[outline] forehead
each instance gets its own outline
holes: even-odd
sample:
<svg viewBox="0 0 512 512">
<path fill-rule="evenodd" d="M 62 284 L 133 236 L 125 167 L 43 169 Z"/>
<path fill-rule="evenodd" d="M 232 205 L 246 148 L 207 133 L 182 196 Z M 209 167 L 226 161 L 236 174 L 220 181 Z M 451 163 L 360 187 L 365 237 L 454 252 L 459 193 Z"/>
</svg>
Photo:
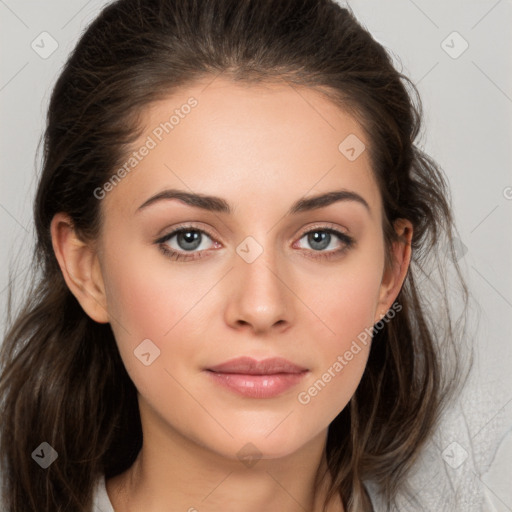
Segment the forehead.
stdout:
<svg viewBox="0 0 512 512">
<path fill-rule="evenodd" d="M 176 188 L 224 197 L 234 204 L 242 200 L 259 201 L 261 206 L 279 201 L 286 207 L 300 196 L 341 188 L 351 189 L 364 196 L 377 212 L 380 208 L 380 196 L 371 170 L 368 152 L 369 142 L 359 122 L 315 89 L 285 84 L 244 84 L 221 78 L 210 78 L 182 88 L 166 98 L 148 106 L 141 114 L 143 132 L 126 155 L 124 177 L 107 196 L 104 207 L 114 206 L 128 214 L 133 213 L 144 198 L 166 188 Z"/>
</svg>

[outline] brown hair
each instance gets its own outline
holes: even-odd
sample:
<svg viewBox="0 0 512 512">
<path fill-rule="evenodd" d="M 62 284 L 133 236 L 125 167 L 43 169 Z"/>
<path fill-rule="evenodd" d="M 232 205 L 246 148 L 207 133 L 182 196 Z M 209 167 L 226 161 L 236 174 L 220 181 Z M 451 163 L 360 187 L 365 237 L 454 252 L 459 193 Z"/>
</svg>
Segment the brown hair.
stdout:
<svg viewBox="0 0 512 512">
<path fill-rule="evenodd" d="M 33 286 L 5 335 L 0 357 L 0 466 L 3 476 L 2 494 L 6 512 L 91 511 L 93 485 L 102 473 L 108 479 L 131 467 L 141 447 L 142 433 L 135 388 L 122 363 L 110 325 L 97 323 L 87 316 L 66 285 L 52 248 L 49 223 L 58 211 L 69 214 L 78 233 L 88 239 L 96 238 L 101 222 L 101 203 L 94 195 L 126 157 L 129 147 L 140 134 L 139 116 L 149 104 L 198 79 L 221 74 L 235 81 L 249 83 L 264 81 L 315 88 L 358 119 L 370 141 L 368 150 L 384 204 L 384 236 L 388 252 L 396 236 L 391 222 L 402 217 L 413 222 L 412 262 L 397 300 L 402 309 L 391 322 L 375 333 L 367 366 L 355 395 L 328 428 L 327 461 L 333 480 L 330 496 L 339 494 L 347 511 L 372 510 L 364 481 L 374 481 L 389 506 L 406 483 L 406 475 L 437 424 L 444 404 L 464 378 L 459 350 L 463 325 L 463 313 L 454 323 L 448 302 L 448 286 L 457 287 L 465 305 L 468 294 L 457 263 L 456 240 L 446 179 L 438 165 L 415 145 L 422 117 L 421 103 L 413 83 L 394 68 L 391 57 L 357 21 L 351 11 L 328 0 L 119 0 L 107 5 L 83 34 L 55 84 L 48 109 L 43 165 L 34 206 L 37 239 L 33 257 Z M 32 460 L 31 453 L 45 440 L 59 453 L 57 461 L 44 470 Z M 447 270 L 452 270 L 453 283 L 447 284 Z"/>
</svg>

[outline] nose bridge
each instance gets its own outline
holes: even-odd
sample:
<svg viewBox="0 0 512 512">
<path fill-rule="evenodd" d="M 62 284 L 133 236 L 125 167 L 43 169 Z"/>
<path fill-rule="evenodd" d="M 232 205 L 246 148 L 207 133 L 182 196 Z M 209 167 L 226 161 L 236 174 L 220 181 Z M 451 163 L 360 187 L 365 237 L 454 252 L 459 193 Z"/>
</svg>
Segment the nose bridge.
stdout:
<svg viewBox="0 0 512 512">
<path fill-rule="evenodd" d="M 290 292 L 287 287 L 280 251 L 274 247 L 273 237 L 266 232 L 261 235 L 248 236 L 236 247 L 234 263 L 234 271 L 232 275 L 232 290 L 228 312 L 228 321 L 232 324 L 251 324 L 254 330 L 263 331 L 277 324 L 282 325 L 291 321 L 291 316 Z"/>
</svg>

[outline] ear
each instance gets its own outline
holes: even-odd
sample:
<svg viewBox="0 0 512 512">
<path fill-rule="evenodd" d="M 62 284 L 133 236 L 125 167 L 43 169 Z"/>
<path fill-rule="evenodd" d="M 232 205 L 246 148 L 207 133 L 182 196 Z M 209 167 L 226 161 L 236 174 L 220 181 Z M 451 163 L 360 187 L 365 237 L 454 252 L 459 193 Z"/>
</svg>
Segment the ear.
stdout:
<svg viewBox="0 0 512 512">
<path fill-rule="evenodd" d="M 385 268 L 382 279 L 379 294 L 379 299 L 377 305 L 376 315 L 374 323 L 381 319 L 392 305 L 399 293 L 407 273 L 410 264 L 411 254 L 411 243 L 413 231 L 412 223 L 406 219 L 397 219 L 394 223 L 395 230 L 401 239 L 393 243 L 392 250 L 392 264 L 390 268 Z"/>
<path fill-rule="evenodd" d="M 50 228 L 53 248 L 64 278 L 68 287 L 89 317 L 99 323 L 108 323 L 108 316 L 105 289 L 98 258 L 95 249 L 89 244 L 83 241 L 76 233 L 72 221 L 69 216 L 63 213 L 57 213 L 52 220 Z"/>
</svg>

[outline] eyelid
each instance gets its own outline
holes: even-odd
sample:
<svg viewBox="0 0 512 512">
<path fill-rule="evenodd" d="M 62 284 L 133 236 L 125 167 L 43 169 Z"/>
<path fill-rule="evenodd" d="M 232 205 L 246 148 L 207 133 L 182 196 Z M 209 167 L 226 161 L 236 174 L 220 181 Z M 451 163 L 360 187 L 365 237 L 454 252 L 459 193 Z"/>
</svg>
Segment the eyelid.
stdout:
<svg viewBox="0 0 512 512">
<path fill-rule="evenodd" d="M 172 236 L 176 235 L 179 231 L 193 230 L 205 233 L 213 240 L 217 241 L 217 237 L 210 232 L 209 229 L 202 226 L 195 225 L 195 222 L 187 222 L 185 223 L 179 224 L 175 226 L 167 233 L 158 238 L 154 243 L 163 243 L 169 240 Z"/>
<path fill-rule="evenodd" d="M 301 231 L 299 238 L 302 238 L 306 234 L 307 234 L 311 231 L 316 229 L 321 230 L 327 230 L 331 229 L 334 231 L 339 232 L 344 235 L 351 238 L 348 232 L 343 231 L 343 229 L 332 223 L 326 222 L 320 222 L 309 225 Z"/>
</svg>

